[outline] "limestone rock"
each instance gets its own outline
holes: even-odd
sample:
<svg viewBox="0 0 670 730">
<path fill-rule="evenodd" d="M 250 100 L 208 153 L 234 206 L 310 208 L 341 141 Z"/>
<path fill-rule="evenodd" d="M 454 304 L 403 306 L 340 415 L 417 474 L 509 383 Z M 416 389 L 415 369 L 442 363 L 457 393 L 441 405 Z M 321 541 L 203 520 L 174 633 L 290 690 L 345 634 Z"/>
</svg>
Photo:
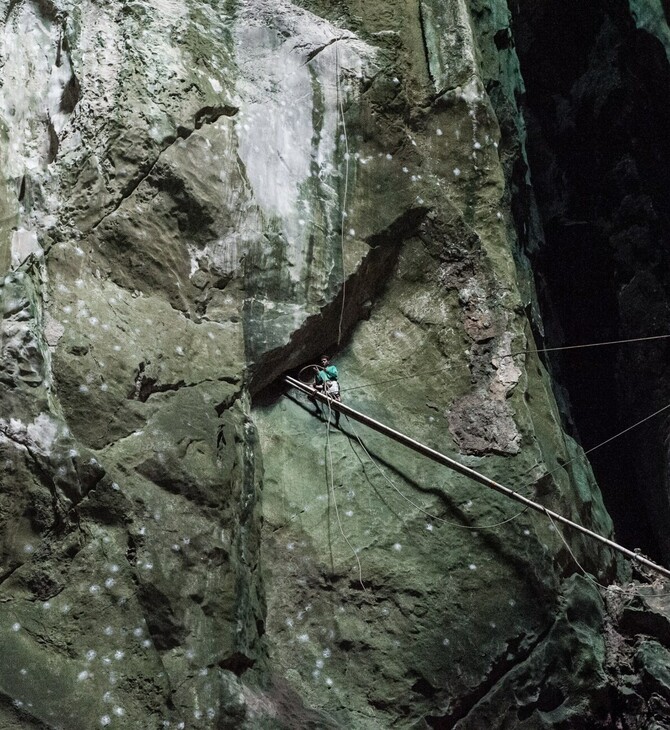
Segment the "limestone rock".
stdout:
<svg viewBox="0 0 670 730">
<path fill-rule="evenodd" d="M 647 641 L 632 649 L 644 624 L 631 619 L 640 610 L 663 643 L 666 609 L 631 603 L 616 613 L 587 579 L 573 575 L 581 566 L 602 581 L 628 576 L 609 552 L 553 525 L 343 419 L 339 430 L 318 419 L 310 402 L 280 385 L 284 372 L 304 372 L 324 350 L 335 356 L 345 401 L 607 536 L 613 528 L 584 453 L 565 429 L 549 373 L 533 349 L 531 332 L 542 329 L 526 252 L 538 247 L 536 206 L 525 185 L 525 124 L 516 100 L 524 93 L 507 4 L 496 2 L 394 2 L 139 0 L 130 4 L 26 0 L 2 3 L 0 118 L 0 462 L 3 466 L 0 496 L 0 727 L 319 728 L 573 727 L 635 703 L 606 706 L 613 685 L 621 698 L 644 682 L 644 718 L 653 717 L 655 692 L 665 699 L 664 646 Z M 607 652 L 620 640 L 637 680 L 615 673 Z"/>
</svg>

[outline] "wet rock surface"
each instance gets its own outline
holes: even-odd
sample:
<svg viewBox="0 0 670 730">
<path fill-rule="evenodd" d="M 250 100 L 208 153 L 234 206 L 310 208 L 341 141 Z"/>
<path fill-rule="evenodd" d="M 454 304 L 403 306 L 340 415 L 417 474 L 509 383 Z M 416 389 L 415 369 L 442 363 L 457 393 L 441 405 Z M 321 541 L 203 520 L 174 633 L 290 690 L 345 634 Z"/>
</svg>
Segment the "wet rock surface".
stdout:
<svg viewBox="0 0 670 730">
<path fill-rule="evenodd" d="M 580 568 L 602 581 L 625 581 L 629 572 L 610 553 L 402 449 L 343 418 L 338 430 L 302 396 L 282 389 L 280 377 L 312 363 L 325 350 L 335 356 L 345 401 L 599 532 L 610 536 L 612 524 L 583 451 L 564 426 L 546 366 L 532 351 L 532 334 L 542 330 L 526 249 L 539 245 L 539 213 L 526 186 L 525 125 L 517 103 L 523 90 L 509 10 L 503 2 L 264 2 L 145 1 L 129 4 L 24 1 L 2 3 L 0 119 L 0 346 L 0 649 L 0 728 L 319 728 L 582 727 L 642 719 L 659 722 L 669 697 L 667 609 L 658 586 L 600 593 Z M 647 28 L 657 16 L 634 10 Z"/>
</svg>

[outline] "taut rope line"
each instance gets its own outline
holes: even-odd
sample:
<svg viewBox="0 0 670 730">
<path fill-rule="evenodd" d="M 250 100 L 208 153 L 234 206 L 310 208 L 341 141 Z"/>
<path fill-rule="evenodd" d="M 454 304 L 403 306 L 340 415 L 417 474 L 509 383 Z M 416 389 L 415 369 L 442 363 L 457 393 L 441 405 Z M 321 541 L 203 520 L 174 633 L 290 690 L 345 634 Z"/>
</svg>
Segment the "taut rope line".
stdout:
<svg viewBox="0 0 670 730">
<path fill-rule="evenodd" d="M 344 540 L 351 550 L 355 558 L 358 567 L 359 581 L 363 590 L 367 590 L 363 582 L 362 575 L 362 566 L 357 552 L 347 537 L 343 529 L 338 507 L 334 485 L 334 476 L 332 450 L 330 442 L 330 426 L 332 411 L 331 400 L 329 397 L 328 402 L 328 420 L 326 426 L 327 431 L 326 446 L 328 457 L 330 479 L 329 484 L 337 520 L 339 530 Z"/>
<path fill-rule="evenodd" d="M 620 344 L 625 344 L 664 339 L 670 339 L 670 334 L 600 342 L 549 348 L 521 350 L 510 354 L 497 356 L 500 360 L 526 354 L 536 354 L 546 352 L 592 348 Z M 443 366 L 429 370 L 418 371 L 407 375 L 385 380 L 377 381 L 373 381 L 360 385 L 343 388 L 342 391 L 351 391 L 388 383 L 400 381 L 424 375 L 428 375 L 438 373 L 445 369 L 449 365 L 448 363 Z"/>
</svg>

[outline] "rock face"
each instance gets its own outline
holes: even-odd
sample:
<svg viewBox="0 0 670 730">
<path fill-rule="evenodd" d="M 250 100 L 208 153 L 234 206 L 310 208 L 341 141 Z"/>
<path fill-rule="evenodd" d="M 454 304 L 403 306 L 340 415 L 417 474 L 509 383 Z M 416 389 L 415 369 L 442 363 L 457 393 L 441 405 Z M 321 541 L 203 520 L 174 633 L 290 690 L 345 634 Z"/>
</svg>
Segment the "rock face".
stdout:
<svg viewBox="0 0 670 730">
<path fill-rule="evenodd" d="M 505 2 L 306 2 L 141 0 L 130 4 L 24 0 L 2 4 L 0 299 L 3 313 L 0 362 L 1 580 L 0 728 L 172 727 L 183 728 L 591 727 L 621 722 L 645 728 L 668 709 L 668 611 L 658 586 L 600 591 L 593 581 L 625 580 L 630 572 L 612 554 L 382 439 L 343 419 L 338 431 L 300 395 L 282 390 L 281 375 L 311 364 L 325 349 L 336 355 L 345 401 L 603 534 L 612 534 L 611 521 L 577 439 L 565 432 L 551 377 L 536 353 L 532 333 L 542 330 L 529 261 L 540 247 L 544 198 L 536 208 L 527 173 L 525 120 L 517 102 L 525 90 Z M 652 7 L 635 15 L 660 28 Z"/>
</svg>

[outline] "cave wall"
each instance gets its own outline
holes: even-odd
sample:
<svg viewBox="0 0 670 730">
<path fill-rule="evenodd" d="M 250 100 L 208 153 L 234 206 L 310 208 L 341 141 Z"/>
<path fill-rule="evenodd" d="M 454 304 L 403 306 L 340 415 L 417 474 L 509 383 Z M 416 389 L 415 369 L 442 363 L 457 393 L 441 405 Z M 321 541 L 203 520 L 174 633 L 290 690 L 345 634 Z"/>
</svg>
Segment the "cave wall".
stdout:
<svg viewBox="0 0 670 730">
<path fill-rule="evenodd" d="M 509 8 L 502 2 L 291 2 L 164 0 L 113 3 L 24 0 L 0 3 L 3 15 L 0 162 L 0 299 L 3 308 L 0 367 L 0 525 L 1 727 L 350 728 L 421 727 L 579 727 L 617 712 L 646 719 L 665 709 L 666 618 L 652 597 L 610 601 L 580 572 L 585 568 L 601 581 L 627 578 L 627 569 L 609 552 L 555 526 L 346 423 L 336 432 L 300 396 L 279 394 L 277 379 L 328 350 L 336 356 L 346 401 L 606 535 L 613 529 L 589 465 L 556 402 L 549 372 L 537 355 L 509 356 L 532 347 L 533 333 L 542 330 L 529 263 L 542 239 L 525 150 L 526 123 L 518 105 L 524 91 Z M 621 680 L 622 645 L 633 672 Z M 653 633 L 658 641 L 636 644 L 639 632 Z"/>
</svg>

